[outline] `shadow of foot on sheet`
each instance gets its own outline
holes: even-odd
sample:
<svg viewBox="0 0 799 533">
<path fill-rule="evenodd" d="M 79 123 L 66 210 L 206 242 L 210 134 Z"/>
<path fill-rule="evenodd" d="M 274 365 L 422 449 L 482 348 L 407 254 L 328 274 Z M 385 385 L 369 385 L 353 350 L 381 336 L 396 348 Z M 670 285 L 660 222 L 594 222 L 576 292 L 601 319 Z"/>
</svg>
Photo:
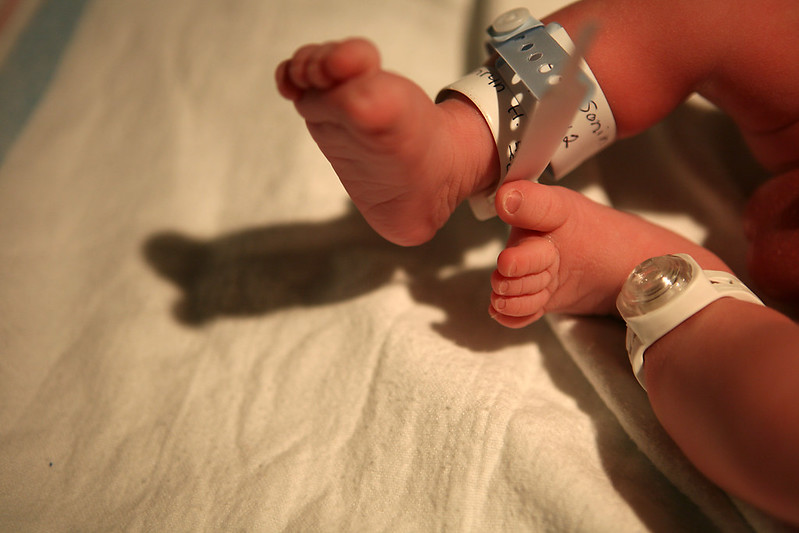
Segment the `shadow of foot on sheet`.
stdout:
<svg viewBox="0 0 799 533">
<path fill-rule="evenodd" d="M 175 318 L 186 325 L 198 327 L 218 317 L 243 317 L 264 315 L 288 308 L 317 306 L 350 300 L 374 291 L 398 278 L 407 284 L 413 300 L 443 309 L 446 319 L 433 326 L 441 335 L 476 350 L 491 350 L 506 337 L 491 334 L 502 328 L 486 317 L 491 268 L 463 268 L 465 254 L 471 250 L 495 242 L 504 242 L 506 230 L 501 221 L 478 222 L 467 209 L 461 208 L 431 242 L 417 247 L 405 248 L 391 244 L 377 235 L 354 209 L 338 219 L 327 221 L 276 225 L 244 230 L 209 239 L 200 239 L 174 232 L 164 232 L 151 236 L 144 245 L 143 252 L 147 262 L 158 274 L 178 287 L 182 294 L 174 309 Z"/>
</svg>

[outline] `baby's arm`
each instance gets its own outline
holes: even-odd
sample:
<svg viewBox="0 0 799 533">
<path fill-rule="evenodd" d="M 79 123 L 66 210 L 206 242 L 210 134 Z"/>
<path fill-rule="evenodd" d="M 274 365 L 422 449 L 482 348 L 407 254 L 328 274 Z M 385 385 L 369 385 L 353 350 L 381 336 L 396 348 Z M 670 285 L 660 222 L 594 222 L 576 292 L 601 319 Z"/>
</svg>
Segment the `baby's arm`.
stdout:
<svg viewBox="0 0 799 533">
<path fill-rule="evenodd" d="M 658 419 L 686 455 L 705 475 L 730 492 L 789 522 L 799 525 L 799 389 L 799 326 L 772 309 L 729 298 L 721 298 L 693 316 L 659 340 L 646 351 L 646 383 L 650 401 Z"/>
</svg>

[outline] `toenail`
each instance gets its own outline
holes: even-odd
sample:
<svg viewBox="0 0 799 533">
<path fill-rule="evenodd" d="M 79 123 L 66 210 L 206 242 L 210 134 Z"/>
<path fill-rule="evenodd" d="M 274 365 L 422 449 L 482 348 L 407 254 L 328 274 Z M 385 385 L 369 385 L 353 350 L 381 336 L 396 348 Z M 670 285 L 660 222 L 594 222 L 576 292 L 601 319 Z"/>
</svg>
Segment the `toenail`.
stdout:
<svg viewBox="0 0 799 533">
<path fill-rule="evenodd" d="M 507 272 L 507 276 L 510 277 L 515 277 L 517 270 L 517 265 L 515 260 L 508 265 Z"/>
<path fill-rule="evenodd" d="M 494 303 L 494 305 L 495 309 L 499 311 L 503 310 L 506 306 L 506 303 L 504 299 L 497 299 Z"/>
<path fill-rule="evenodd" d="M 510 287 L 510 283 L 506 281 L 502 281 L 504 282 L 501 282 L 498 288 L 498 292 L 503 295 L 507 293 Z"/>
<path fill-rule="evenodd" d="M 521 204 L 522 198 L 521 194 L 518 191 L 514 190 L 505 195 L 503 202 L 503 207 L 507 213 L 512 214 L 516 212 Z"/>
</svg>

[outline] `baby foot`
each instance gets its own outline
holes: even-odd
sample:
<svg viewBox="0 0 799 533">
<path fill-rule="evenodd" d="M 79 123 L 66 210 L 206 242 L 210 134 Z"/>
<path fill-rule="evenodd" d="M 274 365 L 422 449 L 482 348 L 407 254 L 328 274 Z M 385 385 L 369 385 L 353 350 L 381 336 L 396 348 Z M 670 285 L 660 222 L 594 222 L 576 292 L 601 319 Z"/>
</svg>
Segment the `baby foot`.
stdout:
<svg viewBox="0 0 799 533">
<path fill-rule="evenodd" d="M 547 312 L 558 312 L 578 314 L 615 314 L 615 300 L 626 277 L 638 263 L 650 257 L 679 252 L 689 253 L 705 268 L 729 270 L 717 257 L 703 248 L 672 232 L 637 217 L 599 204 L 572 190 L 524 181 L 516 181 L 503 186 L 497 196 L 497 210 L 501 218 L 513 227 L 506 249 L 501 252 L 491 282 L 493 291 L 489 312 L 494 319 L 507 327 L 518 328 L 530 324 Z"/>
<path fill-rule="evenodd" d="M 492 137 L 481 115 L 469 102 L 454 98 L 437 105 L 416 85 L 407 79 L 382 70 L 378 53 L 373 44 L 361 39 L 352 39 L 340 42 L 306 46 L 299 49 L 292 58 L 280 64 L 276 73 L 278 88 L 283 96 L 293 101 L 314 139 L 333 167 L 356 206 L 371 226 L 386 239 L 401 245 L 415 245 L 428 241 L 445 222 L 459 203 L 474 192 L 490 185 L 497 173 L 498 166 Z"/>
</svg>

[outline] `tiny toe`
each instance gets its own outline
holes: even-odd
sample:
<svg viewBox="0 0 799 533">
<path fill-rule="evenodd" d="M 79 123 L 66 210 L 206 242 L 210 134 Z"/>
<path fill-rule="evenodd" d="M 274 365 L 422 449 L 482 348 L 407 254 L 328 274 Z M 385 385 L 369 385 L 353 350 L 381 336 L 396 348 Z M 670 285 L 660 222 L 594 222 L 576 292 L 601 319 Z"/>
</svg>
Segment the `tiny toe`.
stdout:
<svg viewBox="0 0 799 533">
<path fill-rule="evenodd" d="M 377 71 L 380 67 L 380 57 L 376 47 L 370 41 L 360 38 L 351 38 L 340 43 L 332 49 L 326 59 L 325 66 L 326 73 L 336 81 L 343 81 L 365 73 Z"/>
<path fill-rule="evenodd" d="M 289 61 L 287 60 L 281 62 L 276 69 L 275 78 L 279 93 L 285 98 L 293 101 L 299 98 L 301 91 L 294 84 L 289 77 L 288 74 Z"/>
<path fill-rule="evenodd" d="M 549 291 L 545 289 L 537 293 L 523 296 L 513 297 L 507 297 L 496 294 L 492 294 L 491 299 L 491 304 L 496 311 L 503 315 L 514 317 L 523 317 L 535 315 L 544 311 L 544 306 L 549 299 L 550 295 Z"/>
<path fill-rule="evenodd" d="M 296 87 L 302 90 L 309 89 L 311 86 L 307 76 L 307 72 L 308 62 L 319 46 L 320 45 L 305 45 L 297 50 L 290 61 L 288 68 L 288 77 Z"/>
<path fill-rule="evenodd" d="M 532 294 L 539 292 L 549 286 L 552 279 L 552 275 L 549 271 L 545 270 L 539 273 L 513 278 L 506 277 L 496 270 L 491 277 L 491 285 L 494 292 L 501 296 L 518 296 Z"/>
<path fill-rule="evenodd" d="M 574 192 L 559 186 L 539 184 L 524 180 L 520 180 L 507 183 L 501 187 L 497 194 L 496 201 L 497 210 L 501 219 L 512 226 L 542 232 L 551 232 L 563 225 L 571 213 L 571 199 Z"/>
<path fill-rule="evenodd" d="M 542 272 L 552 267 L 557 261 L 558 256 L 557 250 L 551 241 L 546 236 L 529 236 L 508 247 L 499 254 L 497 261 L 497 269 L 500 274 L 509 278 L 517 278 Z"/>
<path fill-rule="evenodd" d="M 522 328 L 527 326 L 541 318 L 543 315 L 543 311 L 537 313 L 533 315 L 521 317 L 508 316 L 498 311 L 491 306 L 489 306 L 489 314 L 495 321 L 504 326 L 509 328 L 516 329 Z"/>
<path fill-rule="evenodd" d="M 327 89 L 331 87 L 334 82 L 328 74 L 326 70 L 326 61 L 332 51 L 338 45 L 335 43 L 327 43 L 318 47 L 308 58 L 305 75 L 309 83 L 313 88 L 320 89 Z"/>
</svg>

